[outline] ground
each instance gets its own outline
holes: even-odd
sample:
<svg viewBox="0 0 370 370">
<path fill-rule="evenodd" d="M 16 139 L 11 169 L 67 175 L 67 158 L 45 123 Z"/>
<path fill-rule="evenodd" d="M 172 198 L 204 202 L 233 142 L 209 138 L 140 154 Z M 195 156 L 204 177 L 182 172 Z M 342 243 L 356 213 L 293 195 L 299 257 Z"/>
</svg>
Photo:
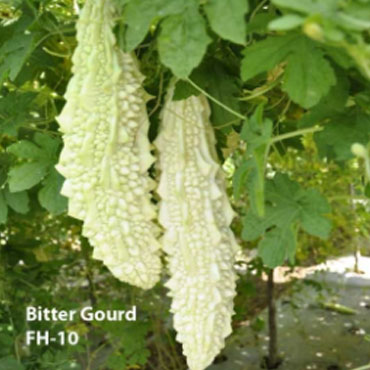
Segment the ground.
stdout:
<svg viewBox="0 0 370 370">
<path fill-rule="evenodd" d="M 283 294 L 277 301 L 279 339 L 279 348 L 284 360 L 279 370 L 299 370 L 303 369 L 334 370 L 354 369 L 370 363 L 370 258 L 361 257 L 359 266 L 363 273 L 357 274 L 350 271 L 353 266 L 353 257 L 344 257 L 339 259 L 329 261 L 325 264 L 305 269 L 306 273 L 300 273 L 301 279 L 295 283 L 293 288 L 289 295 Z M 268 344 L 267 327 L 258 333 L 247 325 L 238 329 L 238 335 L 233 335 L 233 340 L 229 341 L 223 353 L 224 361 L 212 366 L 207 370 L 260 370 L 260 361 L 266 353 Z M 337 303 L 355 310 L 356 314 L 346 314 L 322 307 L 324 303 Z M 267 313 L 265 309 L 260 316 L 267 321 Z"/>
</svg>

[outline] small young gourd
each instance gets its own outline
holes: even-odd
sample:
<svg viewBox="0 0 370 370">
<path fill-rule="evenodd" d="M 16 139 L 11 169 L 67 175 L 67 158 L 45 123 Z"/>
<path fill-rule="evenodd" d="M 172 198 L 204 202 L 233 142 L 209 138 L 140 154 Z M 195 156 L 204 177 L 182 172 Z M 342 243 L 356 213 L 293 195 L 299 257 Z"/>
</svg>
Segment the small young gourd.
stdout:
<svg viewBox="0 0 370 370">
<path fill-rule="evenodd" d="M 152 181 L 147 171 L 153 162 L 147 137 L 149 123 L 145 105 L 146 95 L 141 86 L 143 79 L 132 55 L 124 53 L 118 48 L 112 30 L 115 11 L 111 0 L 87 0 L 77 23 L 77 38 L 78 44 L 73 56 L 73 76 L 69 83 L 65 96 L 66 104 L 58 119 L 64 142 L 64 146 L 57 169 L 66 179 L 61 193 L 69 198 L 69 215 L 84 221 L 83 232 L 94 247 L 94 258 L 101 260 L 118 279 L 145 289 L 151 288 L 159 279 L 161 266 L 159 254 L 158 231 L 157 227 L 153 222 L 156 213 L 151 202 Z"/>
<path fill-rule="evenodd" d="M 171 278 L 166 284 L 170 291 L 169 295 L 173 298 L 171 309 L 174 315 L 174 326 L 178 333 L 177 340 L 183 344 L 183 351 L 187 359 L 190 370 L 202 370 L 212 363 L 214 358 L 224 346 L 224 340 L 231 332 L 231 317 L 233 313 L 233 299 L 235 295 L 236 274 L 233 267 L 236 253 L 240 250 L 229 226 L 234 215 L 228 200 L 221 168 L 218 164 L 215 149 L 215 139 L 209 119 L 210 111 L 205 96 L 193 96 L 181 101 L 172 101 L 173 90 L 169 90 L 162 114 L 160 133 L 155 143 L 159 152 L 159 165 L 161 172 L 158 192 L 161 197 L 159 220 L 165 230 L 163 241 L 163 248 L 167 255 Z"/>
</svg>

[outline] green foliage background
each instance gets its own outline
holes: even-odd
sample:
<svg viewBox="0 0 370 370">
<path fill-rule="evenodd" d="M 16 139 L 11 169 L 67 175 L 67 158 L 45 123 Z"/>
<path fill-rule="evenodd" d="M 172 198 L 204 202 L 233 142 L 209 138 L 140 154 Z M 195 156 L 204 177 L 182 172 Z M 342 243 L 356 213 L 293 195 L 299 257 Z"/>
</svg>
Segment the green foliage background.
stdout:
<svg viewBox="0 0 370 370">
<path fill-rule="evenodd" d="M 234 321 L 235 328 L 252 313 L 244 309 L 255 296 L 251 273 L 265 267 L 308 265 L 323 261 L 329 257 L 350 253 L 369 237 L 369 186 L 366 180 L 363 161 L 354 157 L 350 149 L 354 141 L 366 145 L 370 142 L 370 0 L 262 0 L 114 0 L 118 8 L 116 34 L 119 46 L 126 51 L 136 53 L 146 78 L 144 87 L 154 98 L 147 103 L 151 120 L 150 139 L 157 135 L 159 113 L 168 83 L 174 75 L 177 79 L 175 98 L 182 99 L 192 94 L 206 93 L 210 100 L 219 156 L 228 176 L 230 196 L 237 213 L 233 227 L 247 257 L 256 248 L 259 254 L 248 265 L 248 271 L 240 276 Z M 100 263 L 91 259 L 91 248 L 81 236 L 81 223 L 66 216 L 67 200 L 59 194 L 64 179 L 54 168 L 63 143 L 55 119 L 64 105 L 63 95 L 71 75 L 71 56 L 76 45 L 75 24 L 81 1 L 63 0 L 2 0 L 0 6 L 0 369 L 172 369 L 185 369 L 180 346 L 175 342 L 166 290 L 160 285 L 147 293 L 116 281 Z M 140 310 L 137 323 L 73 322 L 66 326 L 59 323 L 30 323 L 25 322 L 25 306 L 34 305 L 64 309 L 78 309 L 87 303 L 97 308 L 122 308 L 135 304 Z M 76 330 L 82 338 L 77 346 L 25 346 L 24 333 L 28 328 L 53 331 Z"/>
</svg>

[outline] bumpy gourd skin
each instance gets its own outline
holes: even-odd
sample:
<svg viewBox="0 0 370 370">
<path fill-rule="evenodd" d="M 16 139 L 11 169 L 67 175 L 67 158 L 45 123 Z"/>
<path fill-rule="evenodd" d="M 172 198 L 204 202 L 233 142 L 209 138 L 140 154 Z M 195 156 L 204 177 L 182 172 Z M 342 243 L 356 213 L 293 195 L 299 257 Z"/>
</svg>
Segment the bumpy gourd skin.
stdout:
<svg viewBox="0 0 370 370">
<path fill-rule="evenodd" d="M 235 256 L 239 249 L 229 226 L 234 215 L 225 192 L 225 185 L 220 166 L 216 163 L 215 142 L 212 128 L 209 122 L 209 109 L 205 96 L 193 97 L 180 101 L 172 101 L 171 91 L 164 106 L 159 136 L 155 143 L 159 151 L 159 161 L 161 176 L 158 192 L 161 198 L 159 221 L 165 229 L 163 247 L 168 256 L 168 260 L 171 277 L 166 285 L 170 290 L 169 294 L 173 299 L 171 310 L 174 314 L 174 326 L 178 333 L 177 338 L 183 345 L 183 351 L 187 358 L 190 370 L 202 370 L 212 363 L 214 358 L 224 346 L 224 338 L 231 333 L 231 317 L 233 313 L 233 299 L 235 295 L 235 287 L 236 275 L 233 268 Z"/>
<path fill-rule="evenodd" d="M 73 76 L 68 86 L 65 96 L 67 102 L 58 119 L 64 140 L 64 146 L 57 169 L 66 179 L 61 193 L 69 198 L 69 215 L 84 221 L 83 232 L 94 247 L 94 258 L 102 260 L 118 279 L 146 289 L 150 288 L 158 281 L 161 267 L 159 252 L 159 244 L 156 240 L 159 231 L 152 221 L 156 214 L 150 199 L 150 192 L 153 187 L 147 171 L 153 161 L 147 136 L 149 123 L 145 106 L 145 93 L 141 86 L 143 79 L 132 56 L 119 50 L 112 32 L 114 9 L 110 0 L 87 0 L 77 23 L 77 37 L 78 45 L 73 56 Z"/>
</svg>

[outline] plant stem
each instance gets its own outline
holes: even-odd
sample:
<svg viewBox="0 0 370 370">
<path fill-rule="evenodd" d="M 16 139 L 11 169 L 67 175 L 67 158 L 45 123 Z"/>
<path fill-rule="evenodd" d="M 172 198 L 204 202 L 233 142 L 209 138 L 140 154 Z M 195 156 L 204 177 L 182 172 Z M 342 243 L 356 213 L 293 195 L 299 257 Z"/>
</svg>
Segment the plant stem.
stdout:
<svg viewBox="0 0 370 370">
<path fill-rule="evenodd" d="M 46 47 L 41 48 L 47 53 L 53 56 L 55 56 L 61 58 L 69 58 L 70 56 L 70 54 L 62 54 L 51 50 Z"/>
<path fill-rule="evenodd" d="M 287 139 L 298 136 L 303 135 L 307 133 L 312 133 L 320 131 L 324 130 L 323 129 L 322 127 L 312 127 L 310 128 L 302 129 L 291 132 L 284 134 L 279 135 L 274 137 L 270 140 L 270 144 Z"/>
<path fill-rule="evenodd" d="M 91 268 L 91 261 L 88 252 L 88 245 L 87 240 L 83 239 L 81 239 L 81 243 L 84 243 L 82 250 L 83 254 L 83 258 L 85 259 L 86 267 L 86 272 L 85 270 L 86 277 L 88 284 L 88 291 L 90 302 L 92 306 L 96 306 L 97 300 L 95 293 L 95 287 L 94 283 L 93 272 Z"/>
<path fill-rule="evenodd" d="M 274 293 L 274 269 L 270 269 L 268 276 L 267 289 L 268 311 L 268 316 L 269 338 L 269 349 L 267 361 L 267 365 L 268 369 L 273 369 L 277 367 L 278 363 L 277 335 L 276 310 L 275 300 Z"/>
<path fill-rule="evenodd" d="M 354 239 L 354 248 L 353 252 L 354 256 L 354 270 L 355 274 L 360 272 L 359 267 L 359 259 L 361 255 L 360 253 L 359 242 L 359 238 L 357 234 L 355 234 Z M 353 183 L 352 182 L 349 186 L 350 198 L 350 206 L 354 216 L 356 215 L 356 206 L 354 200 L 353 200 L 355 196 L 355 188 Z"/>
<path fill-rule="evenodd" d="M 50 32 L 44 36 L 39 40 L 37 42 L 33 49 L 35 49 L 41 44 L 48 38 L 54 35 L 71 32 L 73 32 L 75 31 L 75 27 L 68 27 L 64 29 L 59 29 L 55 31 Z"/>
<path fill-rule="evenodd" d="M 239 113 L 235 111 L 229 107 L 225 105 L 221 102 L 209 94 L 195 83 L 191 80 L 188 78 L 187 77 L 186 81 L 203 94 L 208 98 L 221 107 L 230 113 L 239 118 L 245 121 L 246 117 Z"/>
<path fill-rule="evenodd" d="M 266 85 L 265 88 L 261 89 L 250 95 L 239 99 L 242 101 L 248 101 L 258 97 L 265 94 L 267 92 L 271 90 L 279 84 L 281 79 L 278 79 L 269 85 Z"/>
</svg>

